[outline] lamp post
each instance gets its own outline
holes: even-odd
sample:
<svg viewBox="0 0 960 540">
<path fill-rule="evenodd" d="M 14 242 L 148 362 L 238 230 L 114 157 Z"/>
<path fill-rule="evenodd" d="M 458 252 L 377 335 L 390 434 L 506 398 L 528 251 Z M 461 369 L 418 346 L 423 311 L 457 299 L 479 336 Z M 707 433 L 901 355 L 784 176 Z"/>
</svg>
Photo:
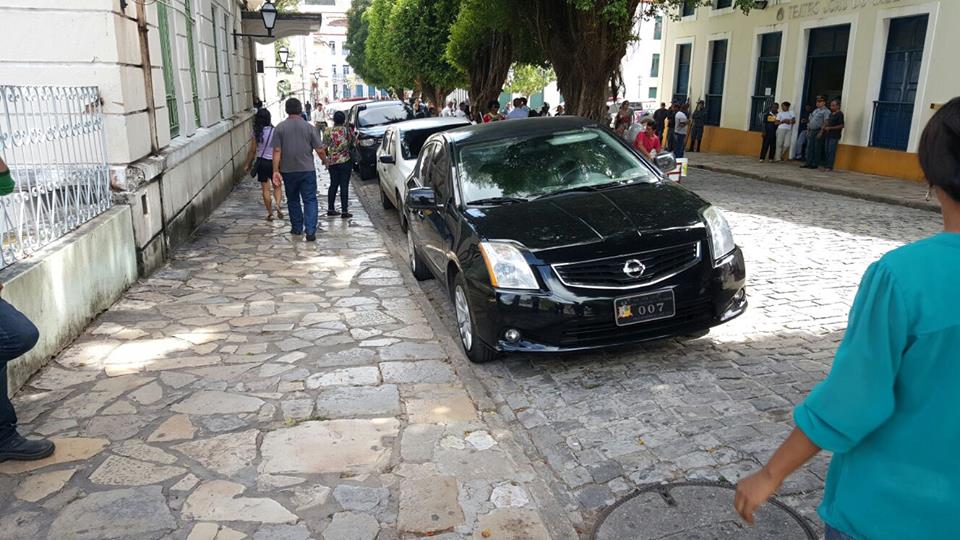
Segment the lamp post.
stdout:
<svg viewBox="0 0 960 540">
<path fill-rule="evenodd" d="M 266 35 L 258 34 L 249 34 L 234 32 L 233 37 L 251 37 L 268 38 L 273 37 L 273 32 L 276 23 L 278 12 L 272 0 L 267 0 L 261 8 L 260 12 L 262 21 L 264 26 L 267 31 Z"/>
<path fill-rule="evenodd" d="M 278 57 L 281 65 L 288 69 L 287 62 L 289 58 L 289 49 L 285 46 L 281 46 L 277 51 Z"/>
</svg>

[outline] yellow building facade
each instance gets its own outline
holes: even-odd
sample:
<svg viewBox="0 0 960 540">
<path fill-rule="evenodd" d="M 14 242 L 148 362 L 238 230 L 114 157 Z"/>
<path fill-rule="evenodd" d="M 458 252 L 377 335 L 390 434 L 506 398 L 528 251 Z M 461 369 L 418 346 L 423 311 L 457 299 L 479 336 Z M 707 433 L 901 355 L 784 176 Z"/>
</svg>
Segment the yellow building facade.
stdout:
<svg viewBox="0 0 960 540">
<path fill-rule="evenodd" d="M 938 106 L 960 94 L 960 0 L 773 0 L 746 15 L 732 7 L 732 0 L 714 0 L 713 6 L 686 8 L 679 21 L 671 21 L 664 30 L 664 61 L 660 97 L 693 104 L 702 99 L 707 105 L 707 119 L 702 150 L 733 154 L 759 155 L 763 114 L 772 102 L 789 101 L 796 115 L 805 115 L 805 105 L 812 104 L 817 94 L 840 99 L 845 116 L 845 127 L 837 155 L 836 168 L 917 180 L 923 179 L 916 155 L 921 131 Z M 797 145 L 799 126 L 794 126 L 791 153 Z"/>
</svg>

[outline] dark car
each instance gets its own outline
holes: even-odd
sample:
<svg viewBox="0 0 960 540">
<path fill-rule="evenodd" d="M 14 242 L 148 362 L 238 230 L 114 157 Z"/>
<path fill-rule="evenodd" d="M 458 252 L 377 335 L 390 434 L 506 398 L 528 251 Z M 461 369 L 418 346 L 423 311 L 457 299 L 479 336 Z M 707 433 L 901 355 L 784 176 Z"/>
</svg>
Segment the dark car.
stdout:
<svg viewBox="0 0 960 540">
<path fill-rule="evenodd" d="M 350 147 L 352 160 L 362 179 L 367 179 L 375 177 L 377 173 L 376 164 L 376 155 L 387 125 L 415 118 L 412 109 L 406 104 L 400 101 L 380 101 L 361 103 L 353 106 L 350 110 L 347 121 L 348 125 L 352 128 L 353 136 Z"/>
<path fill-rule="evenodd" d="M 553 117 L 509 121 L 456 129 L 433 135 L 425 145 L 410 179 L 404 206 L 408 223 L 408 245 L 412 271 L 419 280 L 435 276 L 444 281 L 453 299 L 462 344 L 472 362 L 484 362 L 495 358 L 498 352 L 549 352 L 598 348 L 701 332 L 742 314 L 746 308 L 744 258 L 722 213 L 699 196 L 664 178 L 660 171 L 607 128 L 579 117 Z"/>
</svg>

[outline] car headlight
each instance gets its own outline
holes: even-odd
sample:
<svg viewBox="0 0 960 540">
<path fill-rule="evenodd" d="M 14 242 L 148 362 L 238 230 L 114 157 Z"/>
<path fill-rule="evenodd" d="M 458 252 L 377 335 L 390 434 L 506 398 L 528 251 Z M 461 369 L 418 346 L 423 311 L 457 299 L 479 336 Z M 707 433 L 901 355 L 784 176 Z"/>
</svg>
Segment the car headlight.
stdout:
<svg viewBox="0 0 960 540">
<path fill-rule="evenodd" d="M 540 289 L 539 285 L 530 266 L 526 261 L 521 251 L 514 245 L 502 242 L 480 242 L 479 247 L 486 264 L 492 286 L 496 288 L 517 289 Z"/>
<path fill-rule="evenodd" d="M 359 145 L 365 147 L 371 147 L 376 145 L 377 140 L 372 138 L 369 138 L 365 139 L 359 139 Z"/>
<path fill-rule="evenodd" d="M 730 226 L 724 215 L 720 209 L 714 206 L 709 206 L 702 214 L 708 233 L 710 240 L 711 253 L 714 261 L 721 259 L 735 249 L 735 244 Z"/>
</svg>

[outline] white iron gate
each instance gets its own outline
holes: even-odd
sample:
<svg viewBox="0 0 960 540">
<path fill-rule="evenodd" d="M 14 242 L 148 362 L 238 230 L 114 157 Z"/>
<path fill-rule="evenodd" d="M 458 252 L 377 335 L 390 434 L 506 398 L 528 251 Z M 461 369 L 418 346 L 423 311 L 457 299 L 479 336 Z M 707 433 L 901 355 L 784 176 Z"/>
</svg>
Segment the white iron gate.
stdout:
<svg viewBox="0 0 960 540">
<path fill-rule="evenodd" d="M 103 117 L 98 87 L 33 87 L 0 85 L 0 155 L 7 164 L 16 183 L 15 192 L 0 199 L 0 268 L 5 267 L 56 240 L 109 208 L 111 204 L 109 172 L 106 165 Z"/>
</svg>

